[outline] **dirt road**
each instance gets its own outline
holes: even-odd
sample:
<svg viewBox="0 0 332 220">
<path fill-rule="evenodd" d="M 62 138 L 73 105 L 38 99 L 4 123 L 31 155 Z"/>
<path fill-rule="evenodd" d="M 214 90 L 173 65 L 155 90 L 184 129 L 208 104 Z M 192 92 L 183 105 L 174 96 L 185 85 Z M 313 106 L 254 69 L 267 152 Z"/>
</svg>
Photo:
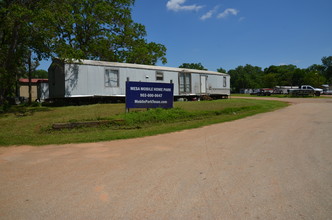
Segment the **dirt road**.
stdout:
<svg viewBox="0 0 332 220">
<path fill-rule="evenodd" d="M 28 146 L 0 148 L 0 219 L 227 219 L 332 219 L 332 99 L 290 99 L 294 104 L 278 111 L 262 114 L 236 121 L 168 134 L 136 139 L 88 144 L 75 144 L 56 146 L 32 147 Z"/>
</svg>

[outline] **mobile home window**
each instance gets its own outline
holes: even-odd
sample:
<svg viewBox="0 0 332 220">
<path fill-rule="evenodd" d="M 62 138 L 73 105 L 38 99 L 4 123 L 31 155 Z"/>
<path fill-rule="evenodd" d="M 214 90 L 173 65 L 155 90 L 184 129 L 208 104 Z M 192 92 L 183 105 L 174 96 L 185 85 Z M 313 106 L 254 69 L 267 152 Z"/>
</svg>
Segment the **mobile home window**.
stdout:
<svg viewBox="0 0 332 220">
<path fill-rule="evenodd" d="M 157 71 L 156 74 L 156 80 L 159 81 L 163 81 L 164 80 L 164 76 L 163 72 Z"/>
<path fill-rule="evenodd" d="M 191 91 L 191 74 L 187 73 L 179 73 L 179 87 L 180 93 L 190 93 Z"/>
<path fill-rule="evenodd" d="M 223 87 L 226 87 L 227 85 L 226 77 L 224 75 L 223 80 Z"/>
<path fill-rule="evenodd" d="M 106 69 L 105 72 L 105 87 L 119 87 L 119 71 L 117 70 L 110 69 Z"/>
</svg>

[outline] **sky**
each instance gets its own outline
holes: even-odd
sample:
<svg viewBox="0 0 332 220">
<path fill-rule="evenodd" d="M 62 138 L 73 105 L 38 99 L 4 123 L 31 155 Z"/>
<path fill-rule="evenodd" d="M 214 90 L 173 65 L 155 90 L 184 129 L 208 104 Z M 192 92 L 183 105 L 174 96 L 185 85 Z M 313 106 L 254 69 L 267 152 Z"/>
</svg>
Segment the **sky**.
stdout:
<svg viewBox="0 0 332 220">
<path fill-rule="evenodd" d="M 200 63 L 209 70 L 214 71 L 221 67 L 227 70 L 234 69 L 239 66 L 249 64 L 265 68 L 271 65 L 283 65 L 292 64 L 302 68 L 306 68 L 313 64 L 321 64 L 321 58 L 325 56 L 332 56 L 332 0 L 326 0 L 193 0 L 136 0 L 132 12 L 133 21 L 145 25 L 147 32 L 146 39 L 150 42 L 162 43 L 167 49 L 166 57 L 168 61 L 166 65 L 156 63 L 161 66 L 177 67 L 184 63 Z M 40 69 L 47 69 L 50 63 L 50 61 L 41 63 Z"/>
</svg>

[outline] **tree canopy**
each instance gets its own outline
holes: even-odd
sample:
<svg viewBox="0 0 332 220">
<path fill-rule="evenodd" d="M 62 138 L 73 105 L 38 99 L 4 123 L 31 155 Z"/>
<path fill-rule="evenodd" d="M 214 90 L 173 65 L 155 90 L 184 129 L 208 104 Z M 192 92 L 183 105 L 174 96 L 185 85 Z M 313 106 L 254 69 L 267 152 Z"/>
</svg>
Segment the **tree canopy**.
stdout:
<svg viewBox="0 0 332 220">
<path fill-rule="evenodd" d="M 227 73 L 227 71 L 221 67 L 217 69 L 217 72 L 223 73 Z"/>
<path fill-rule="evenodd" d="M 229 70 L 228 73 L 231 77 L 231 89 L 234 91 L 238 91 L 243 88 L 255 88 L 260 87 L 262 78 L 263 71 L 260 67 L 254 66 L 248 64 L 244 66 L 239 66 L 235 69 L 233 70 Z"/>
<path fill-rule="evenodd" d="M 200 63 L 184 63 L 180 65 L 179 68 L 195 69 L 200 70 L 208 70 Z"/>
<path fill-rule="evenodd" d="M 322 73 L 327 80 L 327 83 L 332 84 L 332 56 L 328 56 L 330 57 L 323 57 L 322 60 L 322 65 L 323 69 Z"/>
<path fill-rule="evenodd" d="M 301 69 L 294 65 L 282 65 L 278 66 L 272 65 L 262 71 L 261 67 L 255 67 L 248 64 L 245 66 L 239 66 L 236 68 L 228 71 L 231 77 L 231 87 L 233 92 L 238 92 L 242 89 L 272 88 L 276 86 L 297 86 L 306 84 L 311 85 L 315 87 L 319 87 L 324 84 L 332 84 L 332 56 L 327 57 L 322 57 L 322 64 L 316 64 L 312 65 L 305 69 Z"/>
<path fill-rule="evenodd" d="M 31 76 L 32 78 L 41 79 L 47 79 L 48 77 L 48 72 L 45 70 L 36 70 L 32 72 Z"/>
<path fill-rule="evenodd" d="M 315 87 L 319 87 L 325 84 L 332 84 L 332 56 L 325 57 L 321 58 L 322 64 L 314 64 L 304 69 L 299 68 L 294 65 L 272 65 L 264 69 L 264 70 L 260 67 L 247 64 L 244 66 L 239 66 L 234 69 L 227 71 L 221 67 L 217 69 L 218 72 L 223 73 L 228 73 L 231 77 L 231 88 L 232 92 L 239 92 L 243 89 L 273 88 L 276 86 L 290 86 L 311 85 Z M 208 70 L 200 63 L 184 63 L 178 67 L 183 68 L 202 70 Z"/>
<path fill-rule="evenodd" d="M 15 83 L 20 76 L 26 74 L 27 70 L 26 66 L 31 60 L 35 62 L 44 59 L 55 57 L 62 59 L 90 59 L 108 61 L 137 63 L 153 65 L 160 60 L 162 63 L 166 63 L 166 46 L 153 42 L 148 42 L 145 38 L 147 34 L 144 25 L 134 22 L 131 17 L 131 9 L 134 4 L 135 0 L 60 0 L 56 1 L 48 0 L 39 0 L 41 1 L 29 0 L 22 1 L 16 0 L 5 0 L 0 2 L 0 104 L 4 101 L 6 97 L 13 95 Z"/>
</svg>

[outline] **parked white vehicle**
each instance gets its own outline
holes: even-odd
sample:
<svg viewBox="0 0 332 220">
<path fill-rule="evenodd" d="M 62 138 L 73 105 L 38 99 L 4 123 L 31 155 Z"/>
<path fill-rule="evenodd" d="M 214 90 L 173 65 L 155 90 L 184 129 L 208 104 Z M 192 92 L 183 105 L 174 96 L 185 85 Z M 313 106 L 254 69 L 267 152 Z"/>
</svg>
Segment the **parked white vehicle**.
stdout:
<svg viewBox="0 0 332 220">
<path fill-rule="evenodd" d="M 303 85 L 296 89 L 290 89 L 289 88 L 288 93 L 292 95 L 299 96 L 311 95 L 320 96 L 323 92 L 323 90 L 319 88 L 315 88 L 309 85 Z"/>
<path fill-rule="evenodd" d="M 327 90 L 323 91 L 323 94 L 326 95 L 332 95 L 332 90 Z"/>
</svg>

